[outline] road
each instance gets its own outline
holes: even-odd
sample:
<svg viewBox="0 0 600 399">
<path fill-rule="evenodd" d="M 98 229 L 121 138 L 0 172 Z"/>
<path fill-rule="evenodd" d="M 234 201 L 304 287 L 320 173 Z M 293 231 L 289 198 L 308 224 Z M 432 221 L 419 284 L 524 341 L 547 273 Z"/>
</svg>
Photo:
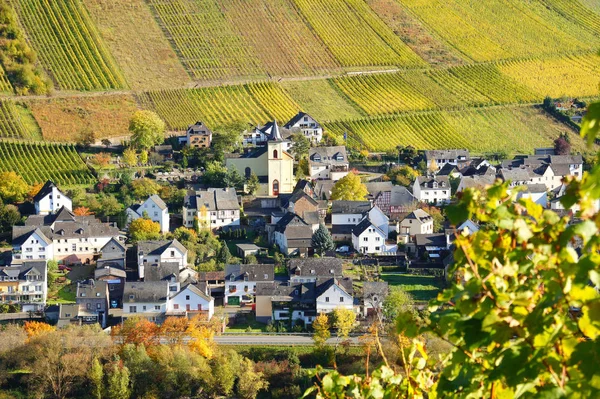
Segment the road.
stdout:
<svg viewBox="0 0 600 399">
<path fill-rule="evenodd" d="M 226 345 L 272 345 L 276 346 L 299 345 L 314 345 L 314 341 L 310 336 L 298 335 L 242 335 L 244 334 L 236 335 L 227 334 L 217 336 L 213 339 L 219 344 Z M 359 341 L 357 337 L 349 337 L 351 345 L 359 345 Z M 337 338 L 330 338 L 327 342 L 328 345 L 334 345 L 338 343 Z"/>
</svg>

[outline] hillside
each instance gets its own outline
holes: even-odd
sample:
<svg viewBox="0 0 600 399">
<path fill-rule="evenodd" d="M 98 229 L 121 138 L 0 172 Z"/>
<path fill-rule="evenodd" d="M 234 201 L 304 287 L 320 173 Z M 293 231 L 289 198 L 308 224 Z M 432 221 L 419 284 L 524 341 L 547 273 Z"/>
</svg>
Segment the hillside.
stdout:
<svg viewBox="0 0 600 399">
<path fill-rule="evenodd" d="M 590 0 L 434 0 L 59 0 L 10 0 L 26 37 L 55 88 L 54 99 L 15 97 L 9 79 L 0 79 L 2 95 L 2 137 L 73 142 L 87 127 L 94 130 L 97 138 L 127 136 L 127 119 L 136 108 L 156 110 L 172 130 L 182 130 L 199 119 L 212 127 L 237 122 L 259 124 L 275 118 L 283 122 L 302 109 L 326 124 L 335 135 L 349 130 L 349 144 L 378 152 L 409 143 L 419 148 L 460 146 L 476 151 L 530 152 L 534 146 L 547 144 L 560 133 L 568 130 L 533 107 L 547 96 L 589 98 L 599 96 L 600 68 L 600 8 Z M 503 138 L 492 143 L 476 140 L 474 123 L 482 124 L 482 132 L 503 132 Z"/>
</svg>

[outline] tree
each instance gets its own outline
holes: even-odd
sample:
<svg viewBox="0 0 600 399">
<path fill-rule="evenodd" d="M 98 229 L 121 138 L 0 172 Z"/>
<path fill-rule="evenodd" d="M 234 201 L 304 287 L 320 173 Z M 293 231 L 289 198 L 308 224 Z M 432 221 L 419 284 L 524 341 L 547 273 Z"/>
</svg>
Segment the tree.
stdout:
<svg viewBox="0 0 600 399">
<path fill-rule="evenodd" d="M 105 138 L 101 140 L 102 145 L 103 145 L 107 148 L 111 146 L 112 144 L 111 140 L 107 138 Z"/>
<path fill-rule="evenodd" d="M 307 157 L 308 157 L 310 146 L 311 145 L 309 139 L 301 132 L 296 133 L 291 136 L 292 145 L 291 150 L 294 155 L 295 159 L 298 161 Z"/>
<path fill-rule="evenodd" d="M 96 135 L 94 131 L 89 127 L 84 127 L 79 133 L 78 141 L 78 145 L 79 145 L 85 148 L 88 148 L 96 142 Z"/>
<path fill-rule="evenodd" d="M 247 180 L 246 185 L 246 187 L 248 194 L 253 195 L 258 191 L 259 185 L 259 180 L 257 175 L 253 172 L 251 172 L 250 176 Z"/>
<path fill-rule="evenodd" d="M 346 339 L 354 328 L 355 327 L 356 315 L 352 310 L 339 307 L 333 310 L 333 327 L 337 330 L 337 334 L 338 338 Z"/>
<path fill-rule="evenodd" d="M 140 345 L 146 348 L 159 344 L 159 329 L 158 325 L 144 318 L 138 317 L 131 317 L 126 319 L 124 323 L 121 326 L 113 327 L 110 334 L 114 337 L 119 337 L 122 345 L 132 344 L 136 346 Z"/>
<path fill-rule="evenodd" d="M 263 373 L 256 371 L 254 363 L 249 359 L 245 358 L 241 360 L 240 367 L 240 371 L 238 375 L 238 383 L 237 392 L 240 398 L 245 399 L 255 399 L 259 391 L 267 389 L 269 384 L 263 377 Z"/>
<path fill-rule="evenodd" d="M 102 399 L 102 393 L 104 385 L 103 380 L 104 374 L 102 366 L 96 357 L 93 359 L 91 370 L 90 368 L 89 378 L 91 382 L 92 393 L 92 397 L 96 399 Z"/>
<path fill-rule="evenodd" d="M 124 150 L 123 155 L 123 161 L 127 166 L 132 167 L 136 166 L 138 163 L 138 157 L 136 151 L 132 148 L 128 148 Z"/>
<path fill-rule="evenodd" d="M 101 211 L 102 215 L 106 216 L 106 217 L 115 215 L 122 211 L 124 205 L 120 203 L 115 196 L 111 195 L 101 195 L 100 200 Z"/>
<path fill-rule="evenodd" d="M 139 160 L 141 164 L 146 165 L 148 162 L 148 152 L 144 150 L 142 150 L 139 155 Z"/>
<path fill-rule="evenodd" d="M 217 263 L 224 265 L 229 264 L 230 260 L 232 257 L 226 242 L 224 240 L 217 254 L 216 259 Z"/>
<path fill-rule="evenodd" d="M 203 177 L 205 184 L 211 187 L 224 187 L 226 183 L 225 182 L 227 178 L 228 173 L 228 169 L 223 165 L 220 162 L 215 161 L 207 163 Z"/>
<path fill-rule="evenodd" d="M 146 110 L 135 112 L 130 121 L 129 126 L 129 130 L 132 134 L 131 139 L 131 144 L 135 147 L 143 149 L 148 149 L 163 142 L 166 126 L 164 122 L 156 113 Z"/>
<path fill-rule="evenodd" d="M 386 321 L 390 323 L 394 323 L 400 314 L 414 312 L 414 301 L 411 295 L 399 287 L 392 287 L 388 295 L 384 300 L 382 305 L 383 311 L 383 315 Z"/>
<path fill-rule="evenodd" d="M 13 226 L 17 224 L 21 221 L 22 217 L 17 207 L 11 204 L 4 206 L 0 205 L 0 231 L 6 231 L 11 230 Z"/>
<path fill-rule="evenodd" d="M 36 183 L 31 186 L 27 195 L 27 198 L 31 201 L 39 192 L 43 187 L 44 185 L 44 183 Z"/>
<path fill-rule="evenodd" d="M 571 152 L 571 145 L 563 135 L 561 133 L 561 136 L 554 140 L 554 148 L 556 155 L 569 155 Z"/>
<path fill-rule="evenodd" d="M 29 185 L 24 181 L 22 177 L 18 175 L 14 172 L 10 171 L 11 172 L 4 172 L 0 173 L 0 199 L 5 203 L 13 203 L 22 202 L 27 196 L 30 189 Z"/>
<path fill-rule="evenodd" d="M 368 193 L 366 186 L 362 183 L 360 178 L 357 174 L 350 172 L 344 177 L 337 181 L 333 187 L 331 196 L 331 200 L 339 200 L 360 201 L 364 200 Z"/>
<path fill-rule="evenodd" d="M 134 197 L 138 200 L 146 199 L 150 196 L 158 193 L 161 187 L 159 184 L 152 180 L 147 178 L 143 178 L 132 181 L 132 189 Z"/>
<path fill-rule="evenodd" d="M 239 121 L 237 121 L 229 124 L 217 126 L 213 129 L 214 131 L 212 143 L 212 146 L 215 150 L 215 155 L 219 155 L 222 157 L 223 153 L 232 152 L 239 146 L 242 140 L 242 133 L 247 127 L 246 123 Z"/>
<path fill-rule="evenodd" d="M 160 238 L 160 223 L 154 222 L 148 218 L 139 218 L 130 222 L 129 231 L 130 237 L 133 242 L 149 240 L 155 240 Z"/>
<path fill-rule="evenodd" d="M 257 264 L 258 262 L 257 258 L 255 255 L 251 254 L 249 255 L 247 255 L 244 259 L 244 263 L 247 264 Z"/>
<path fill-rule="evenodd" d="M 224 182 L 226 187 L 233 187 L 237 190 L 242 190 L 245 182 L 244 179 L 237 170 L 238 169 L 232 168 L 227 171 Z"/>
<path fill-rule="evenodd" d="M 25 331 L 27 335 L 29 340 L 39 336 L 45 335 L 55 330 L 55 328 L 47 323 L 35 321 L 26 321 L 23 326 L 23 330 Z"/>
<path fill-rule="evenodd" d="M 109 154 L 102 152 L 101 152 L 94 155 L 94 163 L 101 168 L 106 167 L 109 163 L 111 158 Z"/>
<path fill-rule="evenodd" d="M 322 222 L 319 227 L 312 237 L 312 245 L 319 253 L 322 256 L 326 251 L 330 251 L 335 249 L 335 244 L 329 231 Z"/>
<path fill-rule="evenodd" d="M 130 397 L 129 380 L 129 371 L 127 367 L 121 366 L 116 362 L 114 362 L 107 377 L 107 397 L 113 399 L 127 399 Z"/>
<path fill-rule="evenodd" d="M 92 214 L 89 208 L 81 206 L 74 209 L 73 212 L 76 216 L 88 216 Z"/>
<path fill-rule="evenodd" d="M 405 166 L 397 166 L 390 169 L 386 174 L 395 184 L 401 185 L 407 187 L 411 186 L 414 181 L 419 175 L 417 171 L 409 166 L 403 165 Z"/>
<path fill-rule="evenodd" d="M 433 228 L 434 232 L 439 232 L 443 230 L 445 221 L 445 218 L 440 209 L 436 207 L 424 203 L 419 203 L 419 207 L 430 215 L 433 219 Z"/>
<path fill-rule="evenodd" d="M 230 396 L 234 388 L 235 380 L 240 364 L 241 356 L 231 349 L 227 351 L 220 351 L 210 362 L 212 371 L 208 381 L 209 391 L 214 395 L 222 395 L 226 397 Z"/>
<path fill-rule="evenodd" d="M 331 336 L 329 319 L 326 313 L 321 313 L 313 321 L 312 325 L 314 332 L 312 337 L 315 343 L 318 348 L 322 348 L 325 346 L 326 342 Z"/>
</svg>

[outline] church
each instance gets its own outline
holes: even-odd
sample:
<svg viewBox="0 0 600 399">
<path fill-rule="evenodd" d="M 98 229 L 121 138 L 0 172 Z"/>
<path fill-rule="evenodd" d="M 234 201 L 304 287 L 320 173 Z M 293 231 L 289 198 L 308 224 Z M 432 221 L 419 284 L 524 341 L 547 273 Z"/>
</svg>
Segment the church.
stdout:
<svg viewBox="0 0 600 399">
<path fill-rule="evenodd" d="M 231 155 L 226 160 L 226 166 L 230 169 L 236 169 L 244 178 L 249 178 L 253 172 L 259 177 L 260 186 L 257 195 L 278 196 L 279 194 L 292 193 L 295 185 L 293 170 L 294 158 L 287 150 L 291 143 L 283 138 L 276 121 L 274 121 L 266 145 L 248 153 L 239 156 Z"/>
</svg>

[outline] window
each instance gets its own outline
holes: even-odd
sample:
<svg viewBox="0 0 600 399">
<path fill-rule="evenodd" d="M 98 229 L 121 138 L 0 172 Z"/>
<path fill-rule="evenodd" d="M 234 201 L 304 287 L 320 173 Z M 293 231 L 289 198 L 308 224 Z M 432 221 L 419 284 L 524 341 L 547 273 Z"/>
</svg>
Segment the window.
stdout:
<svg viewBox="0 0 600 399">
<path fill-rule="evenodd" d="M 364 237 L 363 240 L 365 242 L 369 241 L 368 240 L 368 237 Z"/>
<path fill-rule="evenodd" d="M 129 295 L 129 299 L 134 299 L 134 295 Z"/>
<path fill-rule="evenodd" d="M 376 241 L 380 241 L 380 237 L 376 237 L 375 240 Z"/>
<path fill-rule="evenodd" d="M 179 305 L 178 304 L 174 304 L 173 306 L 175 310 L 178 310 L 179 309 Z"/>
<path fill-rule="evenodd" d="M 71 314 L 69 313 L 65 313 L 65 317 L 70 318 L 71 316 Z"/>
<path fill-rule="evenodd" d="M 171 257 L 175 257 L 175 251 L 171 251 Z"/>
<path fill-rule="evenodd" d="M 101 309 L 101 304 L 99 303 L 97 303 L 96 306 L 97 309 Z"/>
<path fill-rule="evenodd" d="M 340 297 L 340 303 L 344 302 L 344 297 Z"/>
<path fill-rule="evenodd" d="M 190 296 L 188 295 L 186 295 L 186 300 L 190 300 Z"/>
<path fill-rule="evenodd" d="M 154 308 L 156 310 L 160 310 L 161 309 L 160 305 L 155 305 Z"/>
<path fill-rule="evenodd" d="M 329 297 L 326 297 L 325 300 L 325 302 L 329 302 Z"/>
<path fill-rule="evenodd" d="M 279 182 L 278 180 L 274 180 L 272 184 L 272 187 L 273 195 L 278 195 L 279 193 Z"/>
<path fill-rule="evenodd" d="M 87 310 L 91 310 L 92 306 L 92 305 L 91 303 L 87 303 L 86 306 Z"/>
<path fill-rule="evenodd" d="M 268 274 L 264 274 L 264 279 L 267 280 L 268 278 Z"/>
<path fill-rule="evenodd" d="M 137 307 L 135 306 L 129 306 L 129 312 L 132 313 L 137 313 Z"/>
<path fill-rule="evenodd" d="M 276 159 L 278 158 L 278 152 L 275 148 L 275 150 L 273 150 L 273 158 Z"/>
<path fill-rule="evenodd" d="M 145 305 L 142 307 L 143 311 L 146 311 L 147 310 L 147 306 Z"/>
</svg>

